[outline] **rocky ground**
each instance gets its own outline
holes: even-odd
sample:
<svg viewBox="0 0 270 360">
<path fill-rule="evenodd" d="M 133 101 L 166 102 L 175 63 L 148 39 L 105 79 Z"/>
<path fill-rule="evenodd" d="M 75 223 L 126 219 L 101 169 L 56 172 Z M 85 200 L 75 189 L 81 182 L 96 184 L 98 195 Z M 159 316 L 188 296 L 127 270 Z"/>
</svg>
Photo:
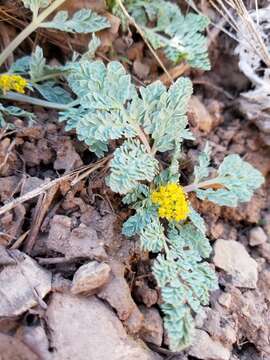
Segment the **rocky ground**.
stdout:
<svg viewBox="0 0 270 360">
<path fill-rule="evenodd" d="M 266 178 L 265 184 L 254 196 L 251 202 L 232 209 L 192 199 L 193 206 L 204 216 L 213 246 L 212 263 L 218 273 L 220 288 L 212 294 L 210 305 L 196 319 L 196 333 L 194 345 L 182 353 L 173 353 L 168 350 L 161 314 L 158 307 L 160 295 L 151 273 L 151 255 L 141 252 L 137 239 L 127 239 L 121 235 L 121 224 L 129 215 L 120 198 L 106 187 L 104 179 L 108 170 L 105 162 L 95 170 L 96 159 L 86 146 L 78 141 L 74 132 L 67 133 L 57 121 L 57 112 L 33 107 L 39 121 L 31 126 L 18 119 L 13 119 L 15 130 L 2 129 L 0 133 L 0 200 L 3 207 L 12 201 L 13 206 L 0 208 L 0 358 L 4 360 L 20 359 L 75 360 L 155 360 L 159 359 L 176 360 L 198 359 L 207 360 L 270 360 L 270 193 L 269 189 L 270 149 L 266 144 L 266 134 L 240 111 L 239 102 L 241 92 L 247 90 L 250 84 L 238 69 L 237 59 L 233 54 L 234 43 L 219 32 L 210 43 L 212 71 L 205 73 L 187 70 L 194 82 L 194 95 L 190 104 L 189 117 L 191 128 L 197 138 L 196 143 L 186 143 L 186 155 L 181 167 L 184 181 L 188 182 L 197 154 L 208 140 L 212 148 L 213 164 L 218 165 L 227 153 L 238 153 L 262 172 Z M 114 28 L 101 33 L 102 47 L 98 56 L 122 59 L 138 84 L 150 82 L 163 75 L 140 37 L 135 34 L 121 34 L 118 19 L 112 17 Z M 51 62 L 59 61 L 51 50 L 52 44 L 64 58 L 68 52 L 51 33 L 42 32 L 39 36 Z M 72 37 L 69 41 L 76 47 L 82 47 L 88 42 L 82 37 Z M 6 33 L 12 37 L 15 30 L 11 22 L 5 21 Z M 81 174 L 71 172 L 83 165 L 87 166 Z M 70 8 L 80 7 L 79 2 L 69 1 Z M 90 6 L 94 4 L 102 9 L 102 1 L 89 2 Z M 28 52 L 30 44 L 26 44 L 19 50 Z M 11 11 L 7 2 L 5 12 Z M 23 196 L 23 201 L 15 201 Z"/>
</svg>

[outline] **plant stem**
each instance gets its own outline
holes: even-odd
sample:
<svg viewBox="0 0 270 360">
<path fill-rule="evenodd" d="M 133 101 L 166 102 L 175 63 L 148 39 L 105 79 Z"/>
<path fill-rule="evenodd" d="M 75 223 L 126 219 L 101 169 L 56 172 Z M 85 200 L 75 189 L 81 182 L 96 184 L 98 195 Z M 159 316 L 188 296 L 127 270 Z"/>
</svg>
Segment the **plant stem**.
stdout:
<svg viewBox="0 0 270 360">
<path fill-rule="evenodd" d="M 55 103 L 44 100 L 21 94 L 20 94 L 13 92 L 8 92 L 8 93 L 4 95 L 0 95 L 0 98 L 7 100 L 12 100 L 27 103 L 44 107 L 49 108 L 51 108 L 59 110 L 66 110 L 79 104 L 79 100 L 75 100 L 67 104 L 65 104 Z"/>
<path fill-rule="evenodd" d="M 148 153 L 151 154 L 152 154 L 152 151 L 146 136 L 144 132 L 140 127 L 139 125 L 138 127 L 136 127 L 137 132 L 140 139 L 146 148 Z"/>
<path fill-rule="evenodd" d="M 117 2 L 124 14 L 132 24 L 133 24 L 137 31 L 141 36 L 151 52 L 154 57 L 167 76 L 171 83 L 172 85 L 174 82 L 171 76 L 161 60 L 148 40 L 147 40 L 143 31 L 140 27 L 136 22 L 133 17 L 131 17 L 125 7 L 122 2 L 122 0 L 117 0 Z"/>
<path fill-rule="evenodd" d="M 59 73 L 49 74 L 43 76 L 37 79 L 35 79 L 30 82 L 35 83 L 36 83 L 47 80 L 56 78 L 57 77 L 63 76 L 64 75 L 64 71 L 62 72 L 59 71 Z"/>
<path fill-rule="evenodd" d="M 207 187 L 210 185 L 213 185 L 218 184 L 218 179 L 216 178 L 212 179 L 210 179 L 199 183 L 195 183 L 184 187 L 184 190 L 186 193 L 194 191 L 197 189 Z"/>
<path fill-rule="evenodd" d="M 27 37 L 39 27 L 40 23 L 44 20 L 55 10 L 63 3 L 67 0 L 55 0 L 39 15 L 37 17 L 33 17 L 33 19 L 31 23 L 11 42 L 0 55 L 0 66 L 4 63 L 9 56 Z"/>
</svg>

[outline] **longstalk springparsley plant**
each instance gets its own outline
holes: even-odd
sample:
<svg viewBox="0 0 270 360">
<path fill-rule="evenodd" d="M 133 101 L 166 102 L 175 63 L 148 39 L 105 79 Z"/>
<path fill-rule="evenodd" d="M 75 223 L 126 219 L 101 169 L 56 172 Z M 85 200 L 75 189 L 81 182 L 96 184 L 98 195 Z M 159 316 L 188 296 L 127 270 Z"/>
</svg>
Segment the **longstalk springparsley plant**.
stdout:
<svg viewBox="0 0 270 360">
<path fill-rule="evenodd" d="M 212 248 L 206 236 L 206 229 L 203 219 L 192 207 L 189 197 L 192 191 L 200 200 L 208 200 L 217 204 L 235 207 L 239 203 L 249 201 L 255 190 L 264 182 L 261 173 L 237 155 L 230 155 L 225 158 L 214 175 L 210 176 L 210 150 L 208 144 L 199 156 L 191 184 L 184 187 L 179 172 L 179 162 L 184 154 L 183 141 L 193 139 L 186 115 L 188 103 L 192 92 L 192 82 L 186 77 L 180 78 L 168 89 L 159 81 L 138 89 L 133 84 L 130 76 L 120 62 L 112 61 L 105 65 L 100 61 L 94 61 L 93 56 L 99 44 L 98 38 L 93 36 L 88 52 L 81 56 L 77 55 L 64 66 L 52 67 L 47 65 L 41 48 L 37 47 L 33 55 L 17 60 L 8 72 L 0 76 L 1 97 L 59 109 L 59 120 L 65 122 L 67 130 L 75 129 L 79 139 L 85 142 L 98 157 L 103 157 L 110 149 L 110 140 L 117 140 L 120 145 L 113 151 L 107 183 L 113 192 L 120 194 L 125 205 L 133 210 L 133 214 L 123 223 L 123 234 L 129 237 L 138 236 L 143 250 L 156 254 L 153 264 L 153 273 L 162 295 L 163 302 L 161 306 L 171 349 L 178 351 L 191 344 L 194 327 L 194 315 L 209 303 L 209 293 L 218 287 L 215 271 L 208 263 Z M 127 2 L 128 8 L 139 23 L 145 26 L 144 30 L 155 48 L 163 47 L 169 57 L 177 61 L 183 57 L 193 66 L 203 69 L 210 67 L 205 47 L 206 40 L 200 32 L 206 27 L 206 20 L 198 15 L 183 16 L 175 5 L 159 0 Z M 106 19 L 88 10 L 81 10 L 70 19 L 66 12 L 57 13 L 52 21 L 43 23 L 44 26 L 61 30 L 85 32 L 96 31 L 109 26 Z M 34 15 L 32 27 L 36 27 L 41 15 L 59 0 L 55 0 L 49 6 L 49 1 L 24 0 L 24 4 L 32 10 Z M 34 115 L 18 108 L 0 105 L 2 114 L 30 117 Z M 42 98 L 35 98 L 23 94 L 27 87 L 39 93 Z M 171 159 L 167 167 L 159 161 L 164 152 Z M 147 31 L 147 18 L 156 21 L 156 27 Z M 63 79 L 68 83 L 70 91 L 62 87 Z M 14 45 L 0 56 L 4 59 Z M 46 9 L 39 14 L 38 4 Z"/>
</svg>

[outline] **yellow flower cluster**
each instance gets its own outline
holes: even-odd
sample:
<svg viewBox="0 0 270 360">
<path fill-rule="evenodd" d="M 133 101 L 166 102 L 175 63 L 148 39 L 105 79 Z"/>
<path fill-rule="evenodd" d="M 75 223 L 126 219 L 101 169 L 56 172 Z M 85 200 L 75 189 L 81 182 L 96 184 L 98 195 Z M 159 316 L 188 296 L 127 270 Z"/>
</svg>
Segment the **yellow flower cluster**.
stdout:
<svg viewBox="0 0 270 360">
<path fill-rule="evenodd" d="M 173 220 L 178 221 L 185 220 L 189 213 L 189 209 L 187 200 L 183 188 L 179 184 L 173 183 L 169 183 L 166 185 L 160 187 L 157 191 L 153 191 L 151 195 L 151 199 L 154 204 L 159 206 L 158 213 L 160 217 L 165 218 L 170 221 Z"/>
<path fill-rule="evenodd" d="M 13 90 L 19 93 L 25 94 L 25 88 L 28 84 L 27 80 L 22 77 L 19 75 L 6 74 L 2 74 L 1 76 L 0 74 L 0 88 L 4 94 L 8 91 Z"/>
</svg>

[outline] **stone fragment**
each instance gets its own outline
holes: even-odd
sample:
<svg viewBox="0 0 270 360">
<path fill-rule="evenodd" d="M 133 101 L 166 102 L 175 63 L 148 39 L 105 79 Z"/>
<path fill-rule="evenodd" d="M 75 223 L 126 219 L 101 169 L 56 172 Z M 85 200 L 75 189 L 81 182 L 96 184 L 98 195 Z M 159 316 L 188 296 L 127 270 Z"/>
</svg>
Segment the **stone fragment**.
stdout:
<svg viewBox="0 0 270 360">
<path fill-rule="evenodd" d="M 70 236 L 68 240 L 68 246 L 65 253 L 67 259 L 86 258 L 102 261 L 107 259 L 107 255 L 103 247 L 104 243 L 99 239 L 95 230 L 84 225 L 80 224 L 77 228 L 73 229 Z"/>
<path fill-rule="evenodd" d="M 154 305 L 158 302 L 158 294 L 157 290 L 153 289 L 152 290 L 144 280 L 141 280 L 136 283 L 135 294 L 137 300 L 138 298 L 138 301 L 144 304 L 148 307 L 152 307 Z"/>
<path fill-rule="evenodd" d="M 256 288 L 257 284 L 258 274 L 258 266 L 255 260 L 250 257 L 244 246 L 240 243 L 236 241 L 219 239 L 215 242 L 214 249 L 214 256 L 213 261 L 215 266 L 223 270 L 232 277 L 232 283 L 237 287 L 252 288 Z"/>
<path fill-rule="evenodd" d="M 71 231 L 71 218 L 63 215 L 55 215 L 50 224 L 51 225 L 47 242 L 48 249 L 64 254 L 67 259 L 70 260 L 80 258 L 87 258 L 93 260 L 93 259 L 97 260 L 102 261 L 107 259 L 107 255 L 105 251 L 103 241 L 98 238 L 96 230 L 83 224 L 80 224 L 79 227 L 75 228 Z"/>
<path fill-rule="evenodd" d="M 129 317 L 124 323 L 125 326 L 130 334 L 136 334 L 141 330 L 143 323 L 144 317 L 143 315 L 137 306 L 135 306 L 131 313 Z"/>
<path fill-rule="evenodd" d="M 8 251 L 5 246 L 0 245 L 0 266 L 7 265 L 12 265 L 16 264 L 16 261 L 9 255 Z"/>
<path fill-rule="evenodd" d="M 267 236 L 262 227 L 257 226 L 252 229 L 249 234 L 249 245 L 251 246 L 255 246 L 260 245 L 266 242 L 267 240 Z"/>
<path fill-rule="evenodd" d="M 21 190 L 21 196 L 39 187 L 46 182 L 44 180 L 37 177 L 27 177 L 25 181 L 23 182 Z"/>
<path fill-rule="evenodd" d="M 225 347 L 219 342 L 212 339 L 206 332 L 202 330 L 196 329 L 193 345 L 191 347 L 188 353 L 192 356 L 196 357 L 197 359 L 210 360 L 229 360 L 231 354 L 230 350 Z"/>
<path fill-rule="evenodd" d="M 15 176 L 7 176 L 9 177 L 4 177 L 0 178 L 0 201 L 3 202 L 9 200 L 10 200 L 11 196 L 16 194 L 16 188 L 18 185 L 20 180 L 19 177 Z M 1 159 L 1 154 L 0 157 Z"/>
<path fill-rule="evenodd" d="M 46 313 L 47 324 L 50 331 L 53 335 L 51 339 L 52 356 L 52 360 L 67 359 L 86 360 L 104 360 L 108 359 L 113 360 L 160 360 L 159 356 L 153 353 L 145 346 L 140 343 L 135 341 L 127 335 L 121 322 L 110 308 L 94 296 L 87 298 L 66 294 L 54 293 Z"/>
<path fill-rule="evenodd" d="M 50 223 L 50 227 L 49 236 L 47 242 L 47 247 L 51 250 L 64 254 L 65 254 L 66 250 L 68 246 L 68 239 L 70 235 L 71 229 L 71 220 L 72 219 L 67 216 L 61 215 L 55 215 L 51 221 Z"/>
<path fill-rule="evenodd" d="M 71 292 L 74 294 L 78 294 L 91 295 L 95 293 L 103 286 L 108 282 L 110 275 L 110 270 L 111 270 L 109 265 L 105 263 L 99 263 L 96 261 L 92 261 L 82 266 L 78 269 L 74 275 L 72 283 Z"/>
<path fill-rule="evenodd" d="M 149 308 L 142 306 L 140 309 L 144 317 L 144 319 L 142 329 L 140 333 L 142 339 L 147 342 L 152 343 L 158 346 L 161 346 L 163 337 L 163 322 L 159 312 L 156 308 Z"/>
<path fill-rule="evenodd" d="M 220 304 L 227 308 L 231 308 L 230 307 L 232 301 L 232 297 L 230 293 L 222 293 L 219 298 L 218 301 Z"/>
<path fill-rule="evenodd" d="M 4 267 L 0 274 L 0 316 L 15 316 L 21 314 L 39 303 L 39 301 L 49 293 L 51 289 L 51 273 L 48 271 L 40 267 L 33 259 L 17 250 L 13 250 L 12 253 L 13 257 L 16 261 L 16 265 L 9 265 Z"/>
<path fill-rule="evenodd" d="M 260 253 L 263 258 L 265 258 L 269 263 L 270 261 L 270 243 L 268 242 L 266 243 L 264 243 L 260 245 L 258 245 L 257 249 L 259 253 Z"/>
<path fill-rule="evenodd" d="M 135 303 L 131 296 L 130 290 L 128 285 L 124 277 L 124 269 L 123 265 L 115 261 L 110 263 L 112 271 L 112 278 L 102 289 L 97 295 L 100 298 L 107 301 L 117 312 L 118 316 L 121 320 L 127 320 L 130 316 L 137 305 Z"/>
<path fill-rule="evenodd" d="M 57 155 L 56 159 L 54 162 L 54 169 L 57 170 L 63 170 L 69 171 L 75 168 L 79 167 L 83 164 L 81 159 L 79 155 L 76 151 L 74 146 L 71 140 L 67 138 L 63 138 L 55 144 L 55 148 Z"/>
<path fill-rule="evenodd" d="M 3 360 L 38 360 L 39 358 L 35 353 L 30 350 L 27 346 L 17 339 L 11 336 L 0 333 L 0 359 Z"/>
</svg>

